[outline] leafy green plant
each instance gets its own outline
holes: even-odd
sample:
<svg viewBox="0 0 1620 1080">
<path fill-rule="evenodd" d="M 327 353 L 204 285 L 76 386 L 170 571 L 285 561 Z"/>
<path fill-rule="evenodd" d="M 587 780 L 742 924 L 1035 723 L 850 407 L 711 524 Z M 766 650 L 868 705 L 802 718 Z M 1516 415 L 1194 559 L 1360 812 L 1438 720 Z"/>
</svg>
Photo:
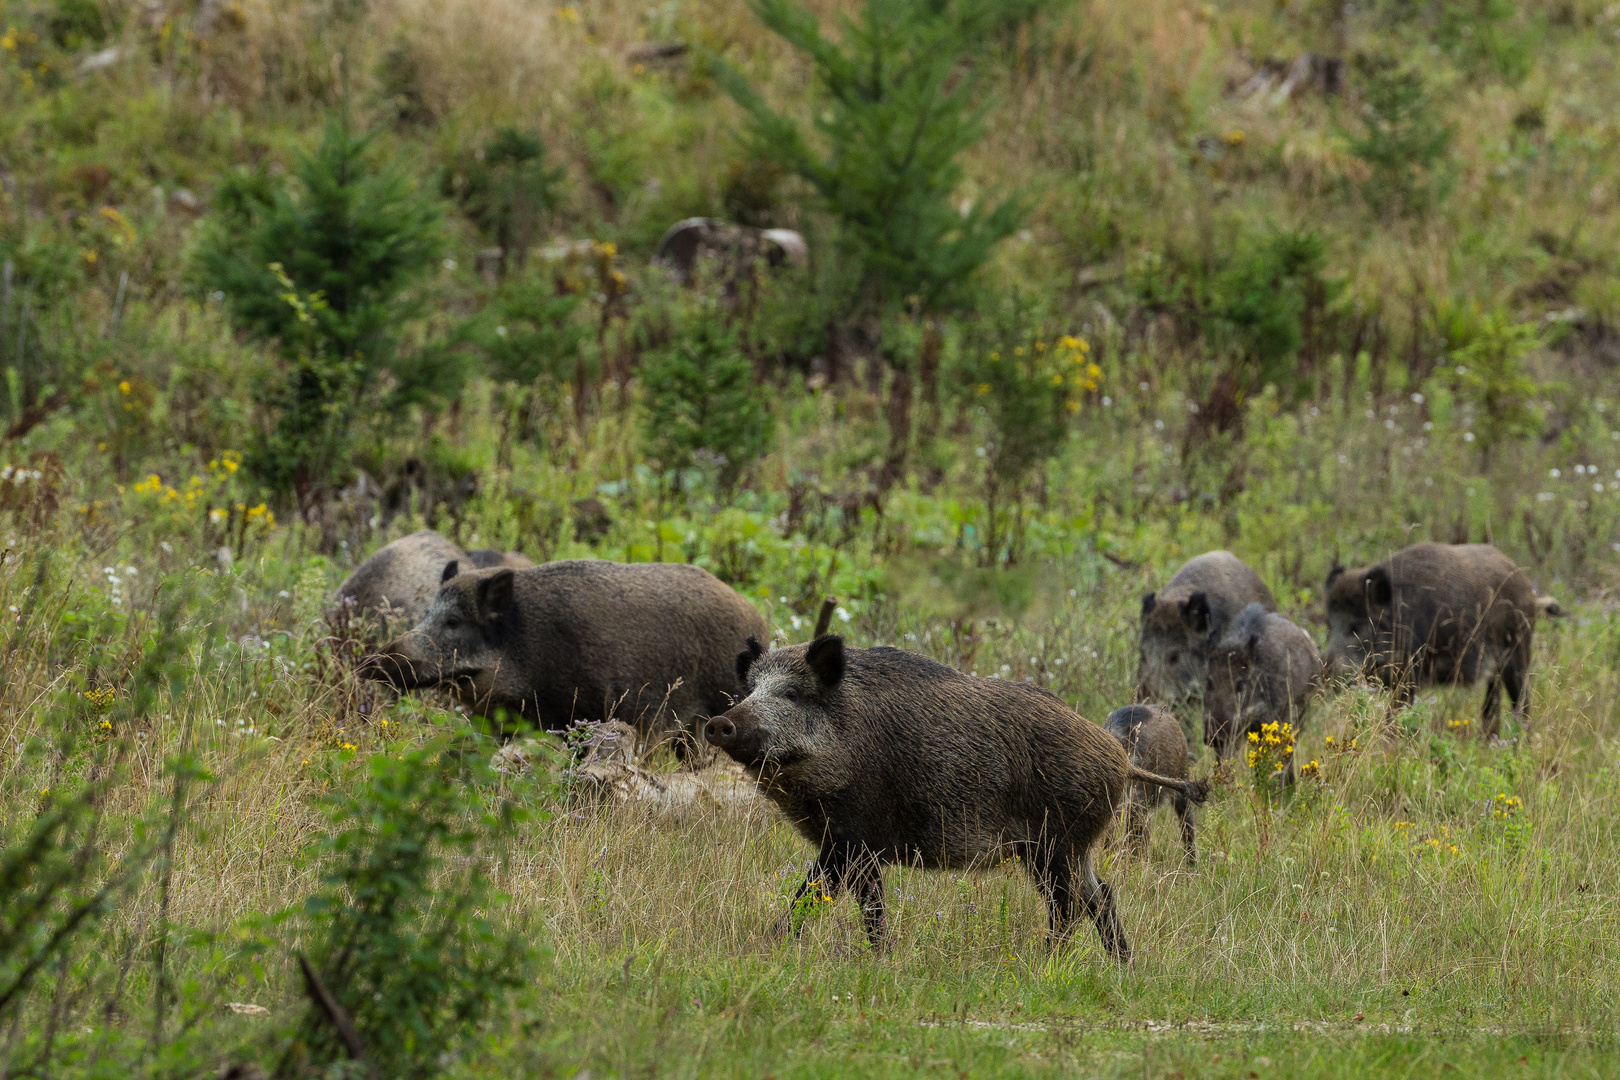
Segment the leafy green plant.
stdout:
<svg viewBox="0 0 1620 1080">
<path fill-rule="evenodd" d="M 457 338 L 483 356 L 483 370 L 493 379 L 528 384 L 542 382 L 552 393 L 574 376 L 580 349 L 589 343 L 594 328 L 580 317 L 583 298 L 577 293 L 558 291 L 552 279 L 523 274 L 505 280 L 487 306 L 459 330 Z"/>
<path fill-rule="evenodd" d="M 729 488 L 774 442 L 773 417 L 756 386 L 752 361 L 738 348 L 736 329 L 727 325 L 712 298 L 701 298 L 682 315 L 673 341 L 643 358 L 638 377 L 641 386 L 642 438 L 646 450 L 670 474 L 704 465 L 716 470 L 722 487 Z"/>
<path fill-rule="evenodd" d="M 957 373 L 964 406 L 984 416 L 986 429 L 983 447 L 987 534 L 980 558 L 988 565 L 1016 561 L 1024 487 L 1035 468 L 1058 452 L 1068 432 L 1070 419 L 1100 387 L 1103 371 L 1093 360 L 1089 343 L 1072 335 L 1060 335 L 1050 345 L 1028 330 L 994 334 L 982 329 L 959 360 Z M 1010 504 L 1014 517 L 1010 524 L 1002 522 Z M 1003 542 L 1009 533 L 1013 542 L 1009 547 Z"/>
<path fill-rule="evenodd" d="M 411 291 L 437 259 L 441 241 L 439 209 L 400 169 L 374 152 L 369 138 L 355 134 L 344 114 L 329 115 L 318 151 L 297 157 L 289 185 L 264 170 L 231 176 L 219 186 L 216 213 L 210 217 L 193 254 L 193 271 L 202 286 L 222 299 L 235 326 L 276 347 L 285 364 L 260 382 L 259 397 L 268 421 L 249 466 L 276 489 L 296 491 L 303 509 L 344 472 L 354 444 L 364 433 L 434 393 L 454 390 L 462 374 L 453 353 L 431 349 L 406 357 L 400 350 L 402 324 L 422 310 L 420 296 Z"/>
<path fill-rule="evenodd" d="M 1452 366 L 1438 375 L 1459 399 L 1471 405 L 1475 420 L 1469 441 L 1475 442 L 1487 469 L 1499 447 L 1508 442 L 1530 437 L 1539 430 L 1543 419 L 1534 399 L 1541 389 L 1523 368 L 1523 358 L 1542 344 L 1540 330 L 1534 323 L 1520 323 L 1503 310 L 1486 311 L 1476 304 L 1454 304 L 1440 314 L 1440 327 Z"/>
<path fill-rule="evenodd" d="M 476 166 L 469 170 L 461 198 L 469 216 L 501 250 L 500 266 L 503 277 L 510 264 L 522 269 L 545 216 L 555 210 L 561 199 L 560 184 L 565 172 L 562 167 L 547 168 L 544 144 L 533 134 L 513 128 L 501 128 L 479 153 Z"/>
<path fill-rule="evenodd" d="M 1250 391 L 1270 382 L 1292 392 L 1300 389 L 1293 363 L 1304 343 L 1309 318 L 1320 320 L 1336 288 L 1325 276 L 1326 248 L 1320 236 L 1308 231 L 1282 231 L 1246 248 L 1213 279 L 1209 299 L 1209 311 L 1214 317 L 1209 327 L 1218 350 L 1238 356 L 1249 367 L 1244 388 Z"/>
<path fill-rule="evenodd" d="M 862 305 L 865 315 L 908 307 L 929 318 L 967 301 L 966 286 L 997 244 L 1017 229 L 1028 208 L 1022 199 L 958 201 L 964 177 L 960 156 L 979 142 L 987 129 L 977 99 L 983 42 L 990 33 L 1006 29 L 1008 18 L 1028 18 L 1038 5 L 992 0 L 955 0 L 921 4 L 903 0 L 866 0 L 858 17 L 841 19 L 838 41 L 825 36 L 814 12 L 799 0 L 755 0 L 751 8 L 763 23 L 811 61 L 825 104 L 812 121 L 813 139 L 800 122 L 772 109 L 735 69 L 717 61 L 714 66 L 722 87 L 749 115 L 748 143 L 752 157 L 775 162 L 809 184 L 842 226 L 842 238 L 862 268 Z M 890 444 L 884 475 L 892 481 L 903 465 L 910 436 L 913 365 L 920 369 L 926 397 L 933 399 L 939 332 L 934 328 L 920 351 L 886 340 L 881 351 L 896 374 L 889 410 Z"/>
<path fill-rule="evenodd" d="M 128 780 L 136 735 L 162 701 L 182 694 L 194 633 L 182 623 L 182 614 L 195 599 L 184 586 L 173 589 L 153 625 L 142 622 L 136 635 L 143 645 L 123 685 L 91 686 L 77 671 L 40 707 L 31 733 L 20 741 L 0 784 L 0 793 L 13 810 L 27 807 L 28 813 L 9 813 L 0 824 L 0 1028 L 14 1033 L 29 1008 L 31 991 L 48 968 L 63 972 L 111 913 L 156 869 L 159 877 L 160 920 L 167 917 L 169 856 L 192 790 L 210 779 L 186 741 L 162 768 L 168 792 L 155 791 L 151 804 L 132 813 L 118 808 L 118 791 Z M 8 1068 L 48 1075 L 57 1056 L 57 1017 L 18 1044 L 7 1046 Z M 165 961 L 168 927 L 161 925 L 152 974 L 155 987 L 153 1049 L 163 1040 L 163 1018 L 175 990 Z M 103 619 L 95 642 L 82 655 L 89 670 L 118 667 L 101 644 L 122 620 Z M 31 603 L 19 621 L 18 643 L 25 625 L 40 616 Z"/>
<path fill-rule="evenodd" d="M 1350 152 L 1367 166 L 1368 174 L 1362 185 L 1363 196 L 1376 212 L 1398 216 L 1420 216 L 1444 192 L 1446 180 L 1441 167 L 1451 147 L 1453 128 L 1445 123 L 1420 74 L 1385 60 L 1365 60 L 1358 64 L 1362 79 L 1359 130 L 1347 132 Z"/>
<path fill-rule="evenodd" d="M 749 140 L 756 158 L 778 162 L 812 186 L 843 225 L 866 266 L 867 284 L 879 301 L 898 302 L 915 296 L 930 313 L 954 298 L 997 243 L 1016 229 L 1026 207 L 1017 199 L 959 207 L 955 200 L 965 175 L 959 157 L 981 139 L 985 131 L 982 113 L 975 103 L 979 65 L 973 61 L 983 34 L 995 26 L 1004 6 L 995 0 L 959 0 L 935 5 L 897 0 L 867 0 L 856 19 L 842 19 L 838 42 L 825 37 L 813 12 L 797 0 L 758 0 L 751 7 L 762 22 L 810 60 L 827 105 L 812 122 L 820 144 L 813 143 L 799 122 L 771 109 L 735 70 L 719 64 L 721 85 L 750 114 Z"/>
<path fill-rule="evenodd" d="M 518 930 L 495 920 L 505 900 L 492 887 L 487 866 L 523 816 L 508 799 L 491 805 L 484 793 L 489 786 L 488 748 L 466 729 L 400 752 L 372 755 L 367 780 L 332 796 L 329 805 L 333 833 L 313 850 L 322 871 L 322 885 L 301 908 L 310 934 L 306 980 L 312 1003 L 282 1058 L 281 1075 L 295 1075 L 344 1061 L 357 1061 L 381 1077 L 422 1078 L 440 1074 L 446 1056 L 458 1051 L 528 978 L 535 954 Z"/>
</svg>

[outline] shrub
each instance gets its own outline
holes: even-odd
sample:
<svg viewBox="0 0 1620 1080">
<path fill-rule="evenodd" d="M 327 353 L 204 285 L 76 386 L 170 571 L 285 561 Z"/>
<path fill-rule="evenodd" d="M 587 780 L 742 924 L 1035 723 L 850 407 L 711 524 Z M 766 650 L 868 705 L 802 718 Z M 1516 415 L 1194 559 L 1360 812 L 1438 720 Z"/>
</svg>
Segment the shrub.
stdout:
<svg viewBox="0 0 1620 1080">
<path fill-rule="evenodd" d="M 975 106 L 977 55 L 985 34 L 1003 21 L 1005 5 L 997 0 L 963 0 L 942 4 L 919 4 L 901 0 L 866 0 L 858 19 L 844 19 L 840 42 L 824 37 L 813 12 L 795 0 L 758 0 L 751 6 L 763 23 L 810 59 L 827 105 L 813 124 L 823 146 L 814 146 L 798 122 L 770 109 L 734 68 L 716 65 L 722 86 L 749 113 L 751 151 L 757 159 L 777 162 L 809 183 L 844 226 L 848 239 L 859 251 L 874 300 L 891 303 L 915 296 L 929 313 L 960 297 L 958 292 L 999 241 L 1014 232 L 1025 211 L 1019 199 L 960 208 L 954 200 L 964 175 L 958 158 L 986 132 L 981 113 Z"/>
<path fill-rule="evenodd" d="M 547 169 L 544 144 L 532 134 L 512 128 L 502 128 L 483 148 L 474 167 L 469 170 L 461 200 L 473 222 L 501 249 L 500 268 L 504 277 L 510 262 L 522 269 L 545 216 L 555 210 L 560 200 L 559 186 L 565 172 L 562 167 Z"/>
<path fill-rule="evenodd" d="M 1486 468 L 1502 444 L 1532 436 L 1539 430 L 1543 419 L 1533 400 L 1541 388 L 1525 371 L 1521 360 L 1542 343 L 1537 325 L 1517 322 L 1504 310 L 1485 311 L 1478 305 L 1456 304 L 1441 313 L 1440 324 L 1452 366 L 1438 376 L 1458 398 L 1471 406 L 1476 422 L 1472 433 Z"/>
<path fill-rule="evenodd" d="M 1270 382 L 1293 393 L 1300 389 L 1294 362 L 1304 344 L 1308 318 L 1320 318 L 1335 289 L 1325 276 L 1326 250 L 1322 238 L 1311 232 L 1283 231 L 1250 246 L 1213 278 L 1208 307 L 1214 318 L 1209 325 L 1218 350 L 1239 357 L 1249 368 L 1243 381 L 1246 392 Z"/>
<path fill-rule="evenodd" d="M 1080 410 L 1084 399 L 1099 389 L 1103 370 L 1091 359 L 1089 343 L 1071 335 L 1060 335 L 1049 345 L 1029 329 L 1018 327 L 1016 315 L 1014 324 L 981 328 L 959 362 L 958 381 L 965 405 L 983 414 L 987 429 L 983 450 L 988 529 L 982 557 L 987 564 L 1016 561 L 1019 518 L 1004 530 L 1001 519 L 1008 501 L 1021 513 L 1024 487 L 1034 469 L 1058 453 L 1067 434 L 1069 418 Z M 1010 534 L 1013 545 L 1003 552 L 1003 537 Z"/>
<path fill-rule="evenodd" d="M 409 358 L 400 356 L 401 324 L 420 312 L 420 300 L 409 291 L 436 261 L 441 243 L 439 210 L 399 168 L 374 153 L 369 139 L 355 134 L 343 114 L 331 115 L 316 154 L 299 156 L 292 170 L 296 189 L 263 170 L 226 179 L 217 192 L 217 205 L 194 252 L 194 271 L 205 288 L 221 294 L 233 324 L 276 347 L 286 364 L 260 383 L 259 397 L 270 418 L 250 466 L 274 488 L 296 491 L 302 508 L 344 471 L 354 444 L 370 428 L 400 414 L 407 405 L 460 383 L 453 353 L 431 350 Z"/>
<path fill-rule="evenodd" d="M 312 1003 L 283 1060 L 283 1073 L 360 1057 L 379 1075 L 407 1079 L 440 1075 L 446 1059 L 528 979 L 534 955 L 517 930 L 497 931 L 495 917 L 504 899 L 493 890 L 486 867 L 494 846 L 509 836 L 519 817 L 510 802 L 488 807 L 480 794 L 489 776 L 483 747 L 465 730 L 401 753 L 372 755 L 367 780 L 329 801 L 334 832 L 313 851 L 323 870 L 321 888 L 302 905 L 312 936 L 309 955 Z M 330 994 L 360 1046 L 347 1045 L 338 1020 L 320 1002 L 323 991 Z"/>
<path fill-rule="evenodd" d="M 540 382 L 552 390 L 574 376 L 576 358 L 591 336 L 593 328 L 580 318 L 581 295 L 557 290 L 553 280 L 527 275 L 506 279 L 485 309 L 463 326 L 456 336 L 484 357 L 484 371 L 497 380 L 529 384 Z"/>
<path fill-rule="evenodd" d="M 161 895 L 159 921 L 168 917 L 167 861 L 193 789 L 208 778 L 186 740 L 161 768 L 167 785 L 154 785 L 153 799 L 144 807 L 123 805 L 139 736 L 146 736 L 155 712 L 182 695 L 188 673 L 195 665 L 196 632 L 184 624 L 183 614 L 202 601 L 184 581 L 169 579 L 162 609 L 150 623 L 113 598 L 119 610 L 83 620 L 89 631 L 77 656 L 85 670 L 121 672 L 123 685 L 96 685 L 77 671 L 65 672 L 61 687 L 42 702 L 26 728 L 15 729 L 16 744 L 0 784 L 10 812 L 0 823 L 0 1026 L 8 1032 L 8 1069 L 45 1076 L 70 1053 L 55 1045 L 61 1007 L 59 982 L 55 1014 L 45 1023 L 27 1013 L 31 989 L 50 966 L 63 973 L 88 945 L 88 966 L 95 967 L 100 924 L 157 868 Z M 19 645 L 38 651 L 60 615 L 29 600 L 18 619 L 6 662 L 20 670 L 14 651 Z M 154 961 L 154 1044 L 161 1042 L 163 1016 L 176 990 L 164 961 L 168 927 L 162 927 Z M 140 642 L 134 657 L 122 653 L 130 640 Z M 22 1041 L 15 1037 L 24 1018 L 31 1021 Z M 42 564 L 35 582 L 48 580 Z"/>
<path fill-rule="evenodd" d="M 755 384 L 753 362 L 737 348 L 737 330 L 726 325 L 713 301 L 703 297 L 682 319 L 672 342 L 644 358 L 639 370 L 644 446 L 666 472 L 676 474 L 678 486 L 681 471 L 704 465 L 716 470 L 722 487 L 729 489 L 756 459 L 768 451 L 774 440 L 772 416 Z"/>
<path fill-rule="evenodd" d="M 1445 180 L 1439 169 L 1449 150 L 1454 130 L 1443 121 L 1418 72 L 1399 69 L 1392 61 L 1366 60 L 1358 64 L 1363 77 L 1360 130 L 1346 133 L 1351 153 L 1367 165 L 1369 173 L 1362 185 L 1363 195 L 1376 212 L 1404 216 L 1420 216 L 1434 200 L 1444 194 Z"/>
</svg>

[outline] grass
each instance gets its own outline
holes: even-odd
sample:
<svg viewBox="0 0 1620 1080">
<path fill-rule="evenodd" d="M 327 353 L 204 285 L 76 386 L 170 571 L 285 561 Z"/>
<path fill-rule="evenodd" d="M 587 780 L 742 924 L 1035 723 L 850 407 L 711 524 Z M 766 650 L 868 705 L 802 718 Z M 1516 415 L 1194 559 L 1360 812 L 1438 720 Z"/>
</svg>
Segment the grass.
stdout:
<svg viewBox="0 0 1620 1080">
<path fill-rule="evenodd" d="M 1606 604 L 1566 600 L 1572 618 L 1543 626 L 1536 645 L 1533 739 L 1488 748 L 1472 734 L 1478 691 L 1430 691 L 1393 724 L 1373 690 L 1342 691 L 1312 714 L 1299 752 L 1322 769 L 1279 806 L 1265 803 L 1242 771 L 1199 815 L 1201 864 L 1183 866 L 1169 811 L 1159 813 L 1148 858 L 1110 852 L 1101 872 L 1116 888 L 1137 959 L 1124 969 L 1107 962 L 1089 929 L 1059 951 L 1047 946 L 1041 901 L 1017 866 L 960 874 L 889 868 L 893 953 L 871 954 L 849 898 L 814 911 L 801 938 L 783 942 L 771 932 L 813 851 L 767 807 L 696 807 L 670 817 L 633 805 L 594 808 L 519 789 L 544 818 L 528 826 L 497 875 L 511 902 L 504 915 L 548 948 L 539 978 L 469 1070 L 475 1073 L 802 1076 L 899 1073 L 1168 1075 L 1395 1075 L 1455 1068 L 1483 1075 L 1605 1076 L 1614 1066 L 1616 852 L 1613 783 L 1620 627 Z M 224 633 L 194 655 L 195 678 L 134 733 L 121 801 L 131 813 L 166 790 L 161 767 L 186 730 L 218 782 L 196 790 L 175 859 L 168 922 L 223 933 L 210 948 L 176 942 L 199 1010 L 219 1026 L 216 1056 L 266 1022 L 211 1019 L 219 999 L 254 1001 L 285 1017 L 300 999 L 284 953 L 231 935 L 247 918 L 295 903 L 313 884 L 297 853 L 325 828 L 314 799 L 355 778 L 365 756 L 413 741 L 445 721 L 432 703 L 409 701 L 363 719 L 314 676 L 321 596 L 340 568 L 311 561 L 290 583 L 286 550 L 228 575 L 204 569 L 197 606 L 262 637 Z M 1034 620 L 976 620 L 971 665 L 1049 684 L 1095 719 L 1130 696 L 1135 598 L 1151 574 L 1054 558 L 1047 569 L 1077 595 Z M 67 612 L 95 604 L 92 552 L 85 551 L 24 624 L 3 701 L 6 745 L 31 728 L 40 696 L 78 674 L 62 635 Z M 947 659 L 963 659 L 957 620 L 874 604 L 848 628 L 856 642 L 901 641 Z M 115 912 L 103 940 L 141 955 L 158 915 L 155 879 Z M 5 563 L 0 600 L 24 598 L 43 548 L 27 539 Z M 113 978 L 92 952 L 78 954 L 91 1001 Z M 157 581 L 125 574 L 131 629 Z M 1522 799 L 1522 808 L 1500 817 L 1498 794 Z M 90 680 L 117 687 L 116 665 Z"/>
</svg>

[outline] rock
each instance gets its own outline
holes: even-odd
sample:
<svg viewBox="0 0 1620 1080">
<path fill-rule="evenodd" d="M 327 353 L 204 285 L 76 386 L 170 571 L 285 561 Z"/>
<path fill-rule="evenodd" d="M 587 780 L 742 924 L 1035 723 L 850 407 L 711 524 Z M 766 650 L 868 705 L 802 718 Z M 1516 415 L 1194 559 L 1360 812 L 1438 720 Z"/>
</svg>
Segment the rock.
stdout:
<svg viewBox="0 0 1620 1080">
<path fill-rule="evenodd" d="M 794 231 L 782 229 L 759 229 L 733 224 L 716 218 L 686 218 L 671 226 L 660 240 L 654 260 L 670 265 L 681 285 L 691 285 L 700 258 L 707 255 L 717 260 L 722 277 L 729 280 L 751 270 L 756 260 L 763 258 L 770 267 L 775 268 L 785 265 L 801 265 L 808 260 L 808 249 L 801 235 Z"/>
<path fill-rule="evenodd" d="M 108 68 L 117 63 L 122 57 L 122 50 L 118 47 L 114 46 L 87 55 L 80 60 L 77 69 L 80 74 L 88 74 Z"/>
</svg>

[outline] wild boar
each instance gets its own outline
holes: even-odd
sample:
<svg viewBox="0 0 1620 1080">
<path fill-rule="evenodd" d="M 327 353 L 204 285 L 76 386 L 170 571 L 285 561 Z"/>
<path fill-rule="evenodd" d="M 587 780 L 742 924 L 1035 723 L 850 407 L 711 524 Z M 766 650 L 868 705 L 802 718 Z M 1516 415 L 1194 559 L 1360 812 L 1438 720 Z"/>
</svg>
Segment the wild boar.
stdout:
<svg viewBox="0 0 1620 1080">
<path fill-rule="evenodd" d="M 1162 784 L 1199 803 L 1208 792 L 1202 783 L 1156 776 L 1132 766 L 1119 744 L 1049 693 L 1026 685 L 969 676 L 917 654 L 887 647 L 846 648 L 841 637 L 829 634 L 804 645 L 764 652 L 754 639 L 736 660 L 748 696 L 703 727 L 706 740 L 742 765 L 800 833 L 820 848 L 798 896 L 817 886 L 833 897 L 844 887 L 857 894 L 870 942 L 881 947 L 886 935 L 881 867 L 892 862 L 965 869 L 993 864 L 1013 856 L 1023 859 L 1048 903 L 1053 939 L 1065 938 L 1080 912 L 1094 920 L 1106 951 L 1123 962 L 1131 952 L 1109 888 L 1096 875 L 1092 852 L 1133 779 Z"/>
<path fill-rule="evenodd" d="M 1486 681 L 1480 731 L 1488 739 L 1498 735 L 1501 687 L 1505 686 L 1519 724 L 1529 724 L 1529 698 L 1526 686 L 1537 614 L 1556 616 L 1563 611 L 1550 598 L 1539 598 L 1525 572 L 1493 545 L 1421 543 L 1401 550 L 1377 565 L 1355 570 L 1333 569 L 1326 582 L 1326 612 L 1329 626 L 1328 665 L 1337 673 L 1367 672 L 1393 691 L 1396 708 L 1409 704 L 1418 686 L 1434 684 L 1469 685 Z"/>
<path fill-rule="evenodd" d="M 424 617 L 438 592 L 443 571 L 448 561 L 464 561 L 471 566 L 527 568 L 534 565 L 525 555 L 487 550 L 466 552 L 434 530 L 421 530 L 384 546 L 361 564 L 336 590 L 339 603 L 357 615 L 376 616 L 385 634 L 415 625 Z"/>
<path fill-rule="evenodd" d="M 1189 745 L 1195 741 L 1192 716 L 1205 682 L 1205 661 L 1211 638 L 1250 603 L 1259 603 L 1268 611 L 1276 611 L 1276 602 L 1268 587 L 1250 567 L 1228 551 L 1214 551 L 1197 556 L 1184 564 L 1161 591 L 1144 595 L 1141 611 L 1138 700 L 1171 705 L 1179 716 Z"/>
<path fill-rule="evenodd" d="M 1177 779 L 1187 779 L 1188 746 L 1179 722 L 1170 710 L 1154 705 L 1130 705 L 1115 710 L 1107 717 L 1107 730 L 1122 745 L 1132 765 L 1143 771 Z M 1145 854 L 1149 841 L 1148 821 L 1154 809 L 1170 796 L 1179 821 L 1187 863 L 1196 863 L 1196 831 L 1189 798 L 1185 794 L 1137 779 L 1128 786 L 1125 806 L 1127 845 L 1134 854 Z"/>
<path fill-rule="evenodd" d="M 693 729 L 695 720 L 726 710 L 741 690 L 733 658 L 744 640 L 769 634 L 764 620 L 748 601 L 701 568 L 678 564 L 627 564 L 589 560 L 561 560 L 530 568 L 460 572 L 457 559 L 442 566 L 442 586 L 421 624 L 384 646 L 368 665 L 368 673 L 404 689 L 443 685 L 473 712 L 488 716 L 502 710 L 554 731 L 578 721 L 625 720 L 654 741 Z"/>
<path fill-rule="evenodd" d="M 1265 724 L 1289 724 L 1295 739 L 1302 730 L 1306 711 L 1321 687 L 1322 662 L 1311 635 L 1286 618 L 1255 603 L 1248 606 L 1235 618 L 1209 652 L 1204 698 L 1205 742 L 1224 758 L 1235 754 L 1251 732 L 1260 734 Z M 1290 741 L 1284 783 L 1294 782 L 1294 766 Z"/>
</svg>

